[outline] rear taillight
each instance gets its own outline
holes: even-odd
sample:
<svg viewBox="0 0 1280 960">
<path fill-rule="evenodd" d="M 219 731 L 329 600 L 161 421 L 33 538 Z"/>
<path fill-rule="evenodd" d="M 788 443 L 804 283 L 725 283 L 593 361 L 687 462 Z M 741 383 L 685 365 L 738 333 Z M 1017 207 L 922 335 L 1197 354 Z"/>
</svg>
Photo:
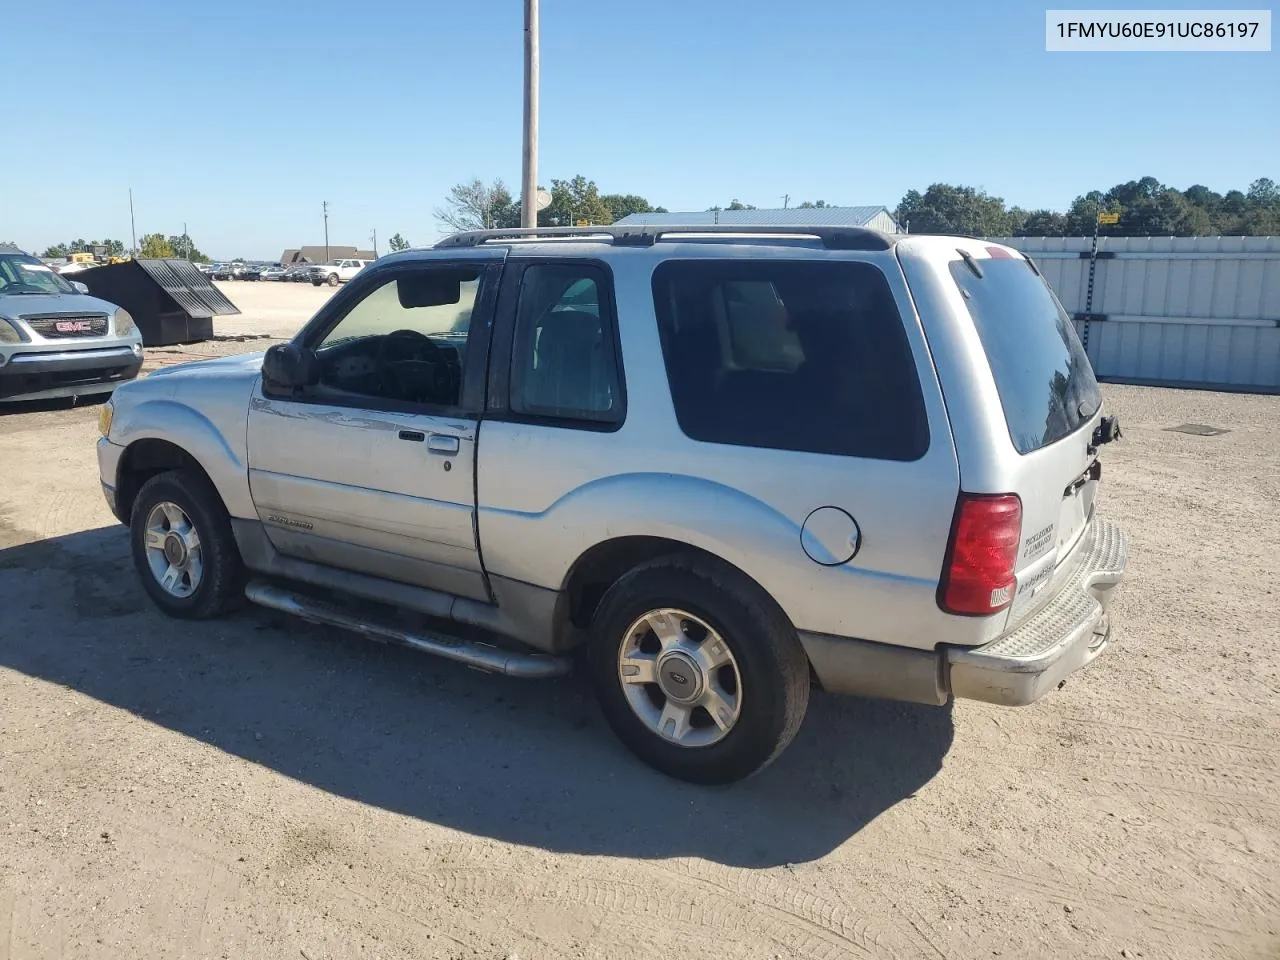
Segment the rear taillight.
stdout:
<svg viewBox="0 0 1280 960">
<path fill-rule="evenodd" d="M 1021 530 L 1021 503 L 1016 495 L 982 495 L 962 493 L 959 499 L 938 595 L 940 608 L 949 613 L 974 616 L 992 614 L 1009 606 L 1013 599 L 1015 583 L 1015 569 Z"/>
</svg>

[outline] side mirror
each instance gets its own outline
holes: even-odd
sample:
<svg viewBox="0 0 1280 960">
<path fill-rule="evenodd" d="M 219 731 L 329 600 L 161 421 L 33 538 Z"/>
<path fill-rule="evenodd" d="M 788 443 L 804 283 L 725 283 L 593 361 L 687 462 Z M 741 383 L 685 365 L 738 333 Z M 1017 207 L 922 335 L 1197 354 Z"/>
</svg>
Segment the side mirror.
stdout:
<svg viewBox="0 0 1280 960">
<path fill-rule="evenodd" d="M 72 287 L 80 294 L 89 294 L 90 292 L 89 287 L 82 282 L 73 280 L 71 283 Z"/>
<path fill-rule="evenodd" d="M 265 380 L 277 386 L 292 389 L 313 385 L 320 380 L 320 364 L 315 351 L 290 343 L 275 345 L 267 350 L 262 367 L 262 373 Z"/>
</svg>

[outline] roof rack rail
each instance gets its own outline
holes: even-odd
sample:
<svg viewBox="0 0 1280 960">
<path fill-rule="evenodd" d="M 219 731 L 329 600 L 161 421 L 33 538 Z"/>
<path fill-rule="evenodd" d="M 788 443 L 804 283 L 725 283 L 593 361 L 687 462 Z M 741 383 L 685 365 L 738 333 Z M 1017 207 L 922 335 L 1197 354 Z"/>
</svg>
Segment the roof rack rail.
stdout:
<svg viewBox="0 0 1280 960">
<path fill-rule="evenodd" d="M 465 231 L 446 237 L 435 244 L 435 248 L 474 247 L 493 241 L 568 237 L 607 238 L 616 246 L 650 246 L 671 235 L 710 234 L 812 237 L 820 240 L 826 249 L 842 250 L 878 251 L 891 249 L 894 240 L 889 235 L 867 228 L 828 226 L 803 226 L 735 225 L 720 224 L 716 225 L 662 225 L 554 227 L 535 227 Z"/>
</svg>

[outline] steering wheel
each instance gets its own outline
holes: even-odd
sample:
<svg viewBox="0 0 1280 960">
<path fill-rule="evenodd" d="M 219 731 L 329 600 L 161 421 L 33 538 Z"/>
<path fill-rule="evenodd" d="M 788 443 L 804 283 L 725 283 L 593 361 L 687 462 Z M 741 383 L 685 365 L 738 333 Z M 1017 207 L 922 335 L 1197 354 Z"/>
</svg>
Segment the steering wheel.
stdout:
<svg viewBox="0 0 1280 960">
<path fill-rule="evenodd" d="M 386 395 L 409 401 L 421 401 L 426 388 L 438 389 L 447 385 L 447 373 L 441 361 L 442 348 L 426 335 L 411 329 L 400 329 L 384 335 L 380 340 L 376 360 L 377 373 L 382 390 Z M 404 352 L 414 354 L 407 359 L 397 359 L 392 349 L 396 343 L 405 343 Z M 441 379 L 441 373 L 445 374 L 445 383 Z"/>
</svg>

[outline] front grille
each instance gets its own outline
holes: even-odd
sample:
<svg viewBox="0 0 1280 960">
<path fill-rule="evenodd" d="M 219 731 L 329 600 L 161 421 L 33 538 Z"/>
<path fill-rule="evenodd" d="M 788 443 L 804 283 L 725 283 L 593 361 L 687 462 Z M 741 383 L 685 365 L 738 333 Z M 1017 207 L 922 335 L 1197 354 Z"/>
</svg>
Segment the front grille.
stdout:
<svg viewBox="0 0 1280 960">
<path fill-rule="evenodd" d="M 99 337 L 106 334 L 108 325 L 107 316 L 100 315 L 56 315 L 24 316 L 20 318 L 42 337 L 50 339 L 61 339 L 91 337 Z"/>
</svg>

